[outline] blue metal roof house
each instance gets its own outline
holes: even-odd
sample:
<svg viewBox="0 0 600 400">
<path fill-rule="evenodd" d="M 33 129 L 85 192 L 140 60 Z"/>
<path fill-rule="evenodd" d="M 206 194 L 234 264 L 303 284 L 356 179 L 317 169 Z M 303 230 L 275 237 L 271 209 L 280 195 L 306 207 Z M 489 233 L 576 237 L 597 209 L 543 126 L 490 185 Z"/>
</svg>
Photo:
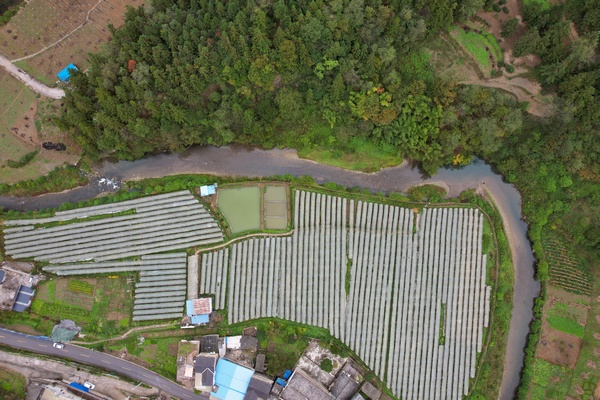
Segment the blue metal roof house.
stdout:
<svg viewBox="0 0 600 400">
<path fill-rule="evenodd" d="M 68 81 L 71 76 L 71 70 L 75 71 L 79 69 L 75 66 L 75 65 L 71 63 L 58 73 L 57 75 L 60 80 L 64 82 Z"/>
<path fill-rule="evenodd" d="M 222 400 L 243 400 L 249 387 L 250 381 L 254 372 L 253 370 L 239 365 L 224 359 L 219 359 L 216 367 L 215 382 L 216 392 L 212 392 L 210 395 Z"/>
<path fill-rule="evenodd" d="M 191 321 L 193 325 L 205 324 L 209 323 L 210 318 L 210 314 L 212 311 L 212 298 L 200 298 L 202 299 L 186 300 L 186 315 L 191 317 Z"/>
</svg>

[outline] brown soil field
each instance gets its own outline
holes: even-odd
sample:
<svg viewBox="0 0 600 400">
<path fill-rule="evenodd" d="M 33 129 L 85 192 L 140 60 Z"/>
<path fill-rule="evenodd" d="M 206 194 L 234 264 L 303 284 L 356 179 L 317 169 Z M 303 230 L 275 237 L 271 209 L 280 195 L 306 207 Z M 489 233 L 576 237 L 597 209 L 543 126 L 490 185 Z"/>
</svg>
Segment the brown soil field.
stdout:
<svg viewBox="0 0 600 400">
<path fill-rule="evenodd" d="M 87 56 L 88 52 L 97 52 L 103 44 L 110 39 L 109 24 L 118 27 L 122 25 L 127 5 L 135 7 L 143 4 L 145 0 L 31 0 L 9 23 L 0 29 L 0 52 L 13 61 L 21 61 L 20 67 L 45 83 L 57 81 L 56 74 L 69 63 L 73 63 L 84 70 L 89 64 Z"/>
<path fill-rule="evenodd" d="M 574 368 L 576 364 L 582 344 L 582 340 L 576 336 L 568 334 L 549 328 L 544 328 L 537 351 L 537 356 L 552 363 L 570 368 Z"/>
</svg>

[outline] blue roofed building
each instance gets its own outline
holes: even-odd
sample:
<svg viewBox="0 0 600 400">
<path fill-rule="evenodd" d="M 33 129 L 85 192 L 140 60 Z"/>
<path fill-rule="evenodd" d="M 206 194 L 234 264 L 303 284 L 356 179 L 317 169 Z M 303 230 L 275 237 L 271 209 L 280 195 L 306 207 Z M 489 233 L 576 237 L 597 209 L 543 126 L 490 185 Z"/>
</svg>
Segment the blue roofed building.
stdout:
<svg viewBox="0 0 600 400">
<path fill-rule="evenodd" d="M 75 66 L 75 65 L 71 63 L 58 73 L 57 75 L 60 80 L 64 82 L 68 81 L 71 76 L 71 71 L 75 71 L 79 69 Z"/>
<path fill-rule="evenodd" d="M 224 359 L 219 359 L 216 366 L 215 385 L 211 397 L 223 400 L 244 400 L 247 391 L 254 371 L 253 370 Z"/>
<path fill-rule="evenodd" d="M 186 315 L 191 318 L 191 322 L 193 325 L 208 324 L 210 319 L 210 315 L 212 311 L 212 298 L 199 298 L 201 299 L 187 300 L 186 303 Z"/>
</svg>

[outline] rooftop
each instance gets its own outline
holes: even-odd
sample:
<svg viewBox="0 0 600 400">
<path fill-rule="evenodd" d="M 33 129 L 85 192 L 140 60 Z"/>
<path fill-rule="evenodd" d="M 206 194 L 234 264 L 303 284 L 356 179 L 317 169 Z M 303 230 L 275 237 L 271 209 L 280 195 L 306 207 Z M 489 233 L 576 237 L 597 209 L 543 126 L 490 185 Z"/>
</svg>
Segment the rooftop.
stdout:
<svg viewBox="0 0 600 400">
<path fill-rule="evenodd" d="M 212 298 L 199 298 L 201 299 L 187 300 L 186 303 L 186 313 L 188 316 L 201 315 L 209 315 L 212 311 Z"/>
<path fill-rule="evenodd" d="M 224 359 L 219 359 L 217 363 L 216 369 L 215 386 L 217 387 L 217 391 L 212 393 L 212 396 L 224 400 L 243 400 L 248 388 L 252 376 L 254 371 Z"/>
<path fill-rule="evenodd" d="M 261 374 L 254 373 L 252 377 L 244 400 L 266 400 L 269 396 L 269 394 L 273 385 L 273 380 Z"/>
<path fill-rule="evenodd" d="M 218 344 L 219 338 L 217 334 L 213 334 L 211 335 L 206 335 L 202 336 L 201 341 L 201 345 L 200 345 L 202 353 L 218 353 Z"/>
<path fill-rule="evenodd" d="M 333 400 L 334 398 L 331 393 L 328 392 L 326 388 L 311 378 L 301 370 L 296 369 L 288 381 L 288 382 L 281 394 L 281 398 L 285 400 L 304 400 L 308 399 L 313 400 Z"/>
</svg>

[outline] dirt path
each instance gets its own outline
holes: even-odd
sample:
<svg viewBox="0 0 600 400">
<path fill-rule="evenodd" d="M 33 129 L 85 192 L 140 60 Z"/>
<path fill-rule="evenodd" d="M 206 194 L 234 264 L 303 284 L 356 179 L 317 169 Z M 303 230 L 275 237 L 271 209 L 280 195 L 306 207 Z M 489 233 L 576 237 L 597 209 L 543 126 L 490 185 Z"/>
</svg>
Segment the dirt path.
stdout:
<svg viewBox="0 0 600 400">
<path fill-rule="evenodd" d="M 33 380 L 37 381 L 42 380 L 64 380 L 69 382 L 74 381 L 78 382 L 89 381 L 96 385 L 95 391 L 108 395 L 114 399 L 123 400 L 128 399 L 131 394 L 144 397 L 154 396 L 159 393 L 158 389 L 138 386 L 124 381 L 111 376 L 96 374 L 86 371 L 85 367 L 79 364 L 75 367 L 62 362 L 28 357 L 6 352 L 0 352 L 0 366 L 17 372 L 25 376 L 28 383 Z"/>
<path fill-rule="evenodd" d="M 17 79 L 22 82 L 33 91 L 47 97 L 54 99 L 59 99 L 65 96 L 64 90 L 56 88 L 51 88 L 34 79 L 34 78 L 17 67 L 9 60 L 0 54 L 0 65 L 10 74 Z"/>
<path fill-rule="evenodd" d="M 97 6 L 101 4 L 104 0 L 99 0 L 87 13 L 85 21 L 78 26 L 70 32 L 57 41 L 32 54 L 19 58 L 10 61 L 14 63 L 20 61 L 26 60 L 36 56 L 57 45 L 66 39 L 74 33 L 80 29 L 90 21 L 90 14 Z"/>
<path fill-rule="evenodd" d="M 480 79 L 473 79 L 460 82 L 461 84 L 476 85 L 500 89 L 508 92 L 516 97 L 519 102 L 527 101 L 529 104 L 529 108 L 527 111 L 531 114 L 542 117 L 548 116 L 552 114 L 552 108 L 550 104 L 547 104 L 541 101 L 538 97 L 542 97 L 541 92 L 541 86 L 524 78 L 517 78 L 509 79 L 503 76 L 502 77 L 484 80 Z"/>
<path fill-rule="evenodd" d="M 166 323 L 164 324 L 160 324 L 133 328 L 126 332 L 120 336 L 112 338 L 105 339 L 91 342 L 79 341 L 72 341 L 69 343 L 85 345 L 90 345 L 102 343 L 114 340 L 120 340 L 125 338 L 131 334 L 131 333 L 162 328 L 172 327 L 174 325 L 171 323 Z"/>
</svg>

